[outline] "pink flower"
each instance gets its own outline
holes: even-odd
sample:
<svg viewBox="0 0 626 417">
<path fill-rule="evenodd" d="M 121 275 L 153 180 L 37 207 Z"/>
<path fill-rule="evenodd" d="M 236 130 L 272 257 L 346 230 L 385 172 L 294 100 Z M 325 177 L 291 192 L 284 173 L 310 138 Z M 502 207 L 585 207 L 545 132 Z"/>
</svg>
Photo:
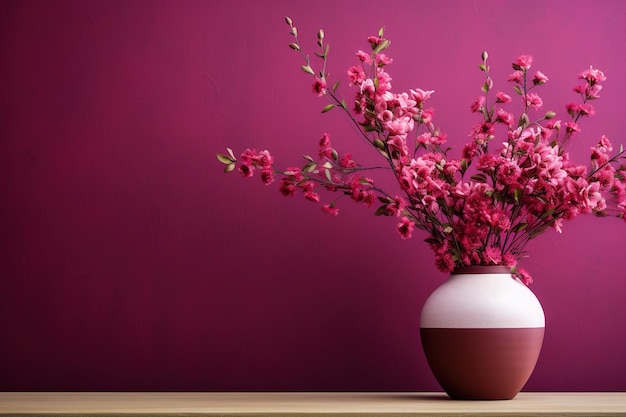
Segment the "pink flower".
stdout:
<svg viewBox="0 0 626 417">
<path fill-rule="evenodd" d="M 519 70 L 528 70 L 531 66 L 533 59 L 533 57 L 529 55 L 520 55 L 512 65 L 514 69 Z"/>
<path fill-rule="evenodd" d="M 403 240 L 404 239 L 411 239 L 415 224 L 410 219 L 406 217 L 402 217 L 401 222 L 397 224 L 396 230 L 399 232 Z"/>
<path fill-rule="evenodd" d="M 287 178 L 283 178 L 280 182 L 279 191 L 285 196 L 293 196 L 296 190 L 296 186 L 294 185 L 292 181 Z"/>
<path fill-rule="evenodd" d="M 434 90 L 426 91 L 418 88 L 418 89 L 413 90 L 413 89 L 410 90 L 411 96 L 415 101 L 417 104 L 419 106 L 425 102 L 434 92 Z"/>
<path fill-rule="evenodd" d="M 385 207 L 385 215 L 390 216 L 394 216 L 399 217 L 405 208 L 406 206 L 406 202 L 401 196 L 396 196 L 392 202 L 388 203 Z"/>
<path fill-rule="evenodd" d="M 470 108 L 471 112 L 474 113 L 478 112 L 483 109 L 485 104 L 486 100 L 484 96 L 479 96 L 472 104 Z"/>
<path fill-rule="evenodd" d="M 566 131 L 573 134 L 581 131 L 580 130 L 580 129 L 577 123 L 576 123 L 572 121 L 566 123 Z"/>
<path fill-rule="evenodd" d="M 497 247 L 491 246 L 488 247 L 484 249 L 483 256 L 484 261 L 488 264 L 491 264 L 498 265 L 502 263 L 502 256 L 501 249 Z"/>
<path fill-rule="evenodd" d="M 496 122 L 499 122 L 505 124 L 510 128 L 512 128 L 513 127 L 515 123 L 513 114 L 507 112 L 500 108 L 496 114 Z"/>
<path fill-rule="evenodd" d="M 337 216 L 339 213 L 339 209 L 333 206 L 335 205 L 331 203 L 332 204 L 325 204 L 322 206 L 322 210 L 327 213 L 333 216 Z"/>
<path fill-rule="evenodd" d="M 350 81 L 350 85 L 360 85 L 366 78 L 366 76 L 361 66 L 352 66 L 347 72 L 348 77 Z"/>
<path fill-rule="evenodd" d="M 523 268 L 519 268 L 512 274 L 516 277 L 523 283 L 527 286 L 533 282 L 533 280 L 530 274 Z"/>
<path fill-rule="evenodd" d="M 604 135 L 603 134 L 598 144 L 598 148 L 603 150 L 605 152 L 612 152 L 613 148 L 611 143 L 609 139 Z"/>
<path fill-rule="evenodd" d="M 533 80 L 533 84 L 535 85 L 539 85 L 544 84 L 548 81 L 548 77 L 540 71 L 537 71 L 534 76 Z"/>
<path fill-rule="evenodd" d="M 512 97 L 500 91 L 496 93 L 496 103 L 507 103 L 512 101 Z"/>
<path fill-rule="evenodd" d="M 578 78 L 586 80 L 591 85 L 605 81 L 606 77 L 602 71 L 598 69 L 594 69 L 591 65 L 589 69 L 585 70 L 579 74 Z"/>
<path fill-rule="evenodd" d="M 239 171 L 241 172 L 244 177 L 249 177 L 253 176 L 253 172 L 254 168 L 248 163 L 244 162 L 242 162 L 239 167 Z"/>
<path fill-rule="evenodd" d="M 326 94 L 327 92 L 327 86 L 325 78 L 322 78 L 316 77 L 314 82 L 312 86 L 312 91 L 318 95 L 318 96 L 322 96 Z"/>
<path fill-rule="evenodd" d="M 274 180 L 274 173 L 272 169 L 270 168 L 264 168 L 261 172 L 261 178 L 262 182 L 266 185 L 270 185 Z"/>
<path fill-rule="evenodd" d="M 371 58 L 370 54 L 363 52 L 365 51 L 359 50 L 357 52 L 357 56 L 360 61 L 366 64 L 371 64 Z"/>
<path fill-rule="evenodd" d="M 316 193 L 313 191 L 305 191 L 304 196 L 307 200 L 314 202 L 319 202 L 320 200 L 320 196 Z"/>
<path fill-rule="evenodd" d="M 509 81 L 519 83 L 521 82 L 524 76 L 524 73 L 521 71 L 516 71 L 514 72 L 508 76 L 507 81 Z"/>
<path fill-rule="evenodd" d="M 266 150 L 259 152 L 258 156 L 256 159 L 256 163 L 264 169 L 268 169 L 271 168 L 272 164 L 273 164 L 274 160 L 273 156 Z"/>
<path fill-rule="evenodd" d="M 375 58 L 376 63 L 381 66 L 388 65 L 393 63 L 393 59 L 381 53 L 376 55 Z"/>
<path fill-rule="evenodd" d="M 351 159 L 352 155 L 351 153 L 347 153 L 341 157 L 340 162 L 341 166 L 345 168 L 352 169 L 356 167 L 357 163 Z"/>
<path fill-rule="evenodd" d="M 543 102 L 541 98 L 535 93 L 529 93 L 527 94 L 522 96 L 522 99 L 529 108 L 532 108 L 536 110 L 540 109 L 543 105 Z"/>
</svg>

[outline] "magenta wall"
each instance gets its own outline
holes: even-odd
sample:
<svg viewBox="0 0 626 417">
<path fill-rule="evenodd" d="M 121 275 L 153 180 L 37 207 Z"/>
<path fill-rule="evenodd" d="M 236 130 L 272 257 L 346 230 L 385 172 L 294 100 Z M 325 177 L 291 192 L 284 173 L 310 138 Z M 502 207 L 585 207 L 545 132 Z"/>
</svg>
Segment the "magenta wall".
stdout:
<svg viewBox="0 0 626 417">
<path fill-rule="evenodd" d="M 323 214 L 317 206 L 300 198 L 287 199 L 259 182 L 224 174 L 214 155 L 226 147 L 270 149 L 284 166 L 300 163 L 299 154 L 316 152 L 316 140 L 325 130 L 332 133 L 337 147 L 367 160 L 339 113 L 319 114 L 323 101 L 310 93 L 310 80 L 298 69 L 300 58 L 285 46 L 291 40 L 282 18 L 292 16 L 305 44 L 314 45 L 317 28 L 323 27 L 331 45 L 331 71 L 338 78 L 354 61 L 353 52 L 384 23 L 393 45 L 389 52 L 396 60 L 390 68 L 397 90 L 419 87 L 437 90 L 431 102 L 437 109 L 436 119 L 456 144 L 464 143 L 475 120 L 468 110 L 482 81 L 477 66 L 482 49 L 489 50 L 494 77 L 503 89 L 512 58 L 525 52 L 534 55 L 536 66 L 552 79 L 543 90 L 544 101 L 557 111 L 572 100 L 576 74 L 593 63 L 608 75 L 595 118 L 587 120 L 572 152 L 579 161 L 601 134 L 626 145 L 624 108 L 626 55 L 626 3 L 619 1 L 391 1 L 387 2 L 289 1 L 0 1 L 0 196 L 0 390 L 438 390 L 422 353 L 416 325 L 424 298 L 446 277 L 436 271 L 422 235 L 403 242 L 394 231 L 394 220 L 373 217 L 368 209 L 345 202 L 337 219 Z M 527 390 L 626 390 L 626 269 L 626 223 L 616 219 L 583 218 L 566 225 L 564 234 L 548 233 L 531 245 L 532 256 L 522 263 L 536 278 L 532 288 L 544 305 L 548 326 L 543 353 Z"/>
</svg>

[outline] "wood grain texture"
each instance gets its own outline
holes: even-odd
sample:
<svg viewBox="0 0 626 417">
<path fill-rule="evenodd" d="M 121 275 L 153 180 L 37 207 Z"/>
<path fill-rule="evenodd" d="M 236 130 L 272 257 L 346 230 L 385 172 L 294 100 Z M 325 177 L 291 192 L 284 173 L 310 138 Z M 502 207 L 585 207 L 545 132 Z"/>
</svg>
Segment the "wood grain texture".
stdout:
<svg viewBox="0 0 626 417">
<path fill-rule="evenodd" d="M 474 416 L 478 415 L 501 416 L 610 416 L 626 415 L 626 393 L 520 393 L 515 399 L 506 401 L 452 401 L 444 393 L 42 393 L 1 392 L 0 397 L 0 416 L 210 416 L 310 416 L 357 416 L 361 417 L 380 416 Z"/>
</svg>

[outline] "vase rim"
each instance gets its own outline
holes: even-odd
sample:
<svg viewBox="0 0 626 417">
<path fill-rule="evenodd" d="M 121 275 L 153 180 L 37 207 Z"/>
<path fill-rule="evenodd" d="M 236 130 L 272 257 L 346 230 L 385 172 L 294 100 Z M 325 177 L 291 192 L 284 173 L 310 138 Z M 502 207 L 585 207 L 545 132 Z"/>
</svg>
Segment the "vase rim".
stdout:
<svg viewBox="0 0 626 417">
<path fill-rule="evenodd" d="M 475 274 L 498 273 L 502 273 L 511 274 L 511 268 L 507 266 L 501 265 L 473 265 L 471 266 L 455 267 L 451 273 L 454 274 Z"/>
</svg>

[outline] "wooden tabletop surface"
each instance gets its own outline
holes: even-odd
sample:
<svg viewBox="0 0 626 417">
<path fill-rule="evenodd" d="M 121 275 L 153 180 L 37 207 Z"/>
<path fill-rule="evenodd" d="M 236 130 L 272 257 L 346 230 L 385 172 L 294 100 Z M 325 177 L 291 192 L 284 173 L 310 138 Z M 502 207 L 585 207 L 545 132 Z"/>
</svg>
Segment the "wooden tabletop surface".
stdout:
<svg viewBox="0 0 626 417">
<path fill-rule="evenodd" d="M 509 415 L 572 416 L 591 416 L 626 415 L 626 393 L 520 393 L 514 400 L 500 401 L 455 401 L 440 393 L 170 393 L 138 393 L 94 392 L 84 393 L 0 392 L 0 416 L 221 416 L 322 416 L 326 417 L 339 416 L 467 416 L 472 415 L 505 416 Z"/>
</svg>

